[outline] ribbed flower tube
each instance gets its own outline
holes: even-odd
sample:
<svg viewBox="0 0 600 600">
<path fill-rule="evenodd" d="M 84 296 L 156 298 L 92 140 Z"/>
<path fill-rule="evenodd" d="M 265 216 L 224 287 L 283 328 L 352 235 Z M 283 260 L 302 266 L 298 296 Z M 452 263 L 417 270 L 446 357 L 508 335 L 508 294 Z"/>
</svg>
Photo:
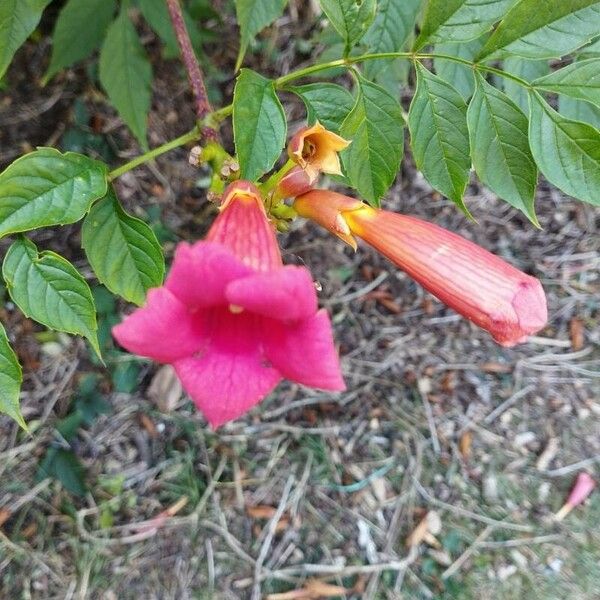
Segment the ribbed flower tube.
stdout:
<svg viewBox="0 0 600 600">
<path fill-rule="evenodd" d="M 313 219 L 346 241 L 350 234 L 362 239 L 389 259 L 445 304 L 491 334 L 495 341 L 504 346 L 513 346 L 545 326 L 547 319 L 546 297 L 539 280 L 523 272 L 469 240 L 431 223 L 409 216 L 373 208 L 352 198 L 330 191 L 314 190 L 297 199 L 293 206 L 300 215 Z"/>
</svg>

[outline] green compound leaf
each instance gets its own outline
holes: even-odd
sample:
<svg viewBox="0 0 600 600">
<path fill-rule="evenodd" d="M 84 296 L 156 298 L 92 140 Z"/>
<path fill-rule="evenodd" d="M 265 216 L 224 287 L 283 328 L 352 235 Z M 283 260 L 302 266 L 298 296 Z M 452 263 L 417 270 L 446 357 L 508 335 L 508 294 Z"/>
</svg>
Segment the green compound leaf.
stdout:
<svg viewBox="0 0 600 600">
<path fill-rule="evenodd" d="M 441 58 L 434 58 L 434 68 L 437 75 L 455 88 L 463 97 L 467 101 L 473 94 L 475 85 L 474 83 L 473 68 L 467 65 L 457 62 Z M 469 42 L 459 43 L 440 43 L 435 45 L 434 50 L 435 54 L 454 56 L 472 61 L 482 47 L 484 42 L 484 38 L 479 38 Z"/>
<path fill-rule="evenodd" d="M 600 58 L 590 58 L 590 59 L 578 61 L 538 79 L 532 83 L 537 88 L 565 95 L 590 102 L 600 107 Z"/>
<path fill-rule="evenodd" d="M 528 121 L 523 112 L 503 93 L 488 83 L 480 74 L 476 74 L 477 86 L 467 112 L 467 118 L 473 164 L 476 172 L 482 182 L 507 202 L 524 213 L 535 225 L 539 226 L 534 207 L 534 198 L 537 181 L 537 169 L 528 145 Z"/>
<path fill-rule="evenodd" d="M 532 81 L 547 74 L 550 68 L 547 60 L 533 60 L 512 56 L 506 58 L 503 62 L 502 67 L 504 71 L 517 76 L 528 82 Z M 507 78 L 503 78 L 503 90 L 520 109 L 527 115 L 529 114 L 529 105 L 527 88 L 520 84 Z"/>
<path fill-rule="evenodd" d="M 371 53 L 397 52 L 402 51 L 413 32 L 418 14 L 422 4 L 421 0 L 379 0 L 375 19 L 362 41 L 368 48 Z M 382 59 L 364 62 L 364 74 L 367 79 L 372 80 L 381 75 L 398 62 L 393 59 Z"/>
<path fill-rule="evenodd" d="M 556 0 L 539 2 L 541 0 L 519 0 L 509 11 L 489 39 L 480 54 L 479 58 L 487 57 L 501 50 L 529 58 L 550 58 L 563 56 L 592 40 L 600 30 L 600 2 L 596 0 Z"/>
<path fill-rule="evenodd" d="M 21 413 L 19 403 L 19 394 L 22 381 L 22 372 L 17 357 L 10 344 L 4 327 L 0 323 L 0 412 L 5 413 L 13 419 L 22 427 L 26 430 L 26 425 Z"/>
<path fill-rule="evenodd" d="M 343 39 L 345 44 L 345 55 L 347 55 L 352 47 L 362 38 L 373 21 L 375 17 L 377 6 L 376 0 L 320 0 L 321 7 L 334 28 L 340 35 Z"/>
<path fill-rule="evenodd" d="M 344 121 L 339 134 L 352 142 L 342 155 L 347 177 L 352 185 L 369 204 L 378 206 L 380 198 L 385 194 L 393 182 L 399 169 L 403 154 L 404 136 L 404 124 L 401 107 L 396 99 L 381 87 L 358 75 L 358 93 L 355 105 Z"/>
<path fill-rule="evenodd" d="M 411 138 L 411 145 L 417 167 L 434 188 L 457 204 L 467 216 L 471 215 L 462 200 L 468 182 L 471 163 L 469 155 L 469 142 L 466 115 L 467 107 L 462 97 L 452 86 L 417 63 L 417 88 L 410 107 L 408 121 Z"/>
<path fill-rule="evenodd" d="M 102 163 L 79 154 L 68 152 L 63 154 L 53 148 L 41 148 L 18 159 L 0 174 L 0 236 L 18 232 L 27 231 L 41 227 L 73 223 L 82 218 L 89 209 L 93 201 L 103 196 L 107 188 L 107 167 Z"/>
<path fill-rule="evenodd" d="M 281 16 L 288 0 L 235 0 L 237 20 L 240 30 L 240 47 L 236 64 L 236 71 L 240 68 L 249 44 L 258 33 L 272 23 Z"/>
<path fill-rule="evenodd" d="M 116 6 L 115 0 L 69 0 L 59 14 L 52 38 L 52 53 L 49 67 L 43 79 L 43 83 L 47 82 L 62 69 L 88 57 L 92 52 L 100 46 L 114 14 Z"/>
<path fill-rule="evenodd" d="M 419 50 L 428 42 L 463 42 L 477 38 L 491 29 L 493 24 L 502 18 L 508 8 L 513 4 L 515 0 L 429 0 L 426 10 L 420 34 L 415 43 L 415 50 Z"/>
<path fill-rule="evenodd" d="M 344 120 L 352 109 L 355 101 L 351 93 L 340 85 L 329 83 L 316 83 L 289 88 L 289 90 L 298 95 L 303 101 L 306 107 L 309 125 L 318 120 L 324 127 L 338 134 Z"/>
<path fill-rule="evenodd" d="M 568 119 L 559 114 L 547 104 L 539 93 L 532 91 L 530 95 L 530 113 L 529 136 L 531 150 L 536 163 L 546 179 L 567 194 L 596 206 L 600 206 L 600 196 L 598 192 L 600 188 L 600 131 L 588 124 Z"/>
<path fill-rule="evenodd" d="M 82 232 L 82 245 L 89 261 L 99 281 L 111 291 L 129 301 L 139 305 L 144 303 L 147 290 L 162 285 L 165 269 L 164 258 L 160 245 L 150 227 L 142 221 L 127 214 L 121 206 L 112 187 L 104 198 L 95 204 L 83 223 Z"/>
<path fill-rule="evenodd" d="M 49 251 L 39 253 L 35 245 L 25 238 L 20 238 L 10 246 L 3 263 L 2 272 L 11 298 L 26 316 L 52 329 L 86 337 L 99 357 L 100 351 L 98 344 L 95 307 L 89 286 L 72 264 L 62 257 Z"/>
<path fill-rule="evenodd" d="M 1 80 L 10 64 L 15 53 L 37 26 L 44 10 L 51 0 L 0 0 L 0 78 Z"/>
<path fill-rule="evenodd" d="M 125 122 L 133 132 L 143 149 L 147 150 L 147 116 L 150 108 L 152 79 L 152 67 L 135 29 L 124 8 L 108 30 L 100 55 L 99 70 L 100 80 L 111 101 Z"/>
<path fill-rule="evenodd" d="M 249 180 L 254 181 L 272 168 L 285 144 L 287 132 L 287 125 L 283 108 L 276 94 L 273 82 L 249 69 L 242 69 L 235 85 L 233 101 L 233 123 L 236 152 L 239 160 L 241 177 Z"/>
</svg>

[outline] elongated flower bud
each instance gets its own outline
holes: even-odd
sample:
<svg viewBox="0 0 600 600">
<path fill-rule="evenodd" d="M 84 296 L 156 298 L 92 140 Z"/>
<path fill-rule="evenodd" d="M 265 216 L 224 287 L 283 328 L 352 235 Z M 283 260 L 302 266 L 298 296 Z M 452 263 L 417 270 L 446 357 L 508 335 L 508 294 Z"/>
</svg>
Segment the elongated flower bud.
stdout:
<svg viewBox="0 0 600 600">
<path fill-rule="evenodd" d="M 547 319 L 546 299 L 539 280 L 520 271 L 498 257 L 470 241 L 431 223 L 412 217 L 373 208 L 341 194 L 322 190 L 314 190 L 298 198 L 294 207 L 300 215 L 313 219 L 343 239 L 349 235 L 340 235 L 340 220 L 346 224 L 350 237 L 355 234 L 383 254 L 445 304 L 490 333 L 496 342 L 504 346 L 511 346 L 522 341 L 545 326 Z"/>
<path fill-rule="evenodd" d="M 290 198 L 294 198 L 310 191 L 313 187 L 312 182 L 305 170 L 298 166 L 294 166 L 279 182 L 276 188 L 274 197 L 277 199 Z"/>
</svg>

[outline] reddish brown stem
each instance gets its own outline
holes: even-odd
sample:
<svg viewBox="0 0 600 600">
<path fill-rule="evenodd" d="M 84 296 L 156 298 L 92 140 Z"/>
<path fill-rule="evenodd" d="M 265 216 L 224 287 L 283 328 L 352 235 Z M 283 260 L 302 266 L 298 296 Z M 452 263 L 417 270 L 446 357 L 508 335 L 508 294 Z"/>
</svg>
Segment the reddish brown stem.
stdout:
<svg viewBox="0 0 600 600">
<path fill-rule="evenodd" d="M 175 31 L 178 43 L 195 100 L 197 118 L 201 121 L 212 109 L 207 94 L 202 72 L 193 49 L 189 35 L 184 20 L 179 0 L 166 0 L 167 5 L 172 23 Z M 215 131 L 207 127 L 204 133 L 210 137 L 216 137 Z"/>
</svg>

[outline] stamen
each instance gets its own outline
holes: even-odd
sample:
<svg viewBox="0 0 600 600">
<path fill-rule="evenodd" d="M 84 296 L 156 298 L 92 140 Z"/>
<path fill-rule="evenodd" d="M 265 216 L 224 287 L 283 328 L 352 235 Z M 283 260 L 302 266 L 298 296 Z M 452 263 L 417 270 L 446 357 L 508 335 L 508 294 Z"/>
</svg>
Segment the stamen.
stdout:
<svg viewBox="0 0 600 600">
<path fill-rule="evenodd" d="M 244 310 L 244 308 L 238 305 L 232 304 L 230 304 L 229 307 L 228 306 L 230 312 L 234 314 L 239 314 L 243 312 Z"/>
</svg>

